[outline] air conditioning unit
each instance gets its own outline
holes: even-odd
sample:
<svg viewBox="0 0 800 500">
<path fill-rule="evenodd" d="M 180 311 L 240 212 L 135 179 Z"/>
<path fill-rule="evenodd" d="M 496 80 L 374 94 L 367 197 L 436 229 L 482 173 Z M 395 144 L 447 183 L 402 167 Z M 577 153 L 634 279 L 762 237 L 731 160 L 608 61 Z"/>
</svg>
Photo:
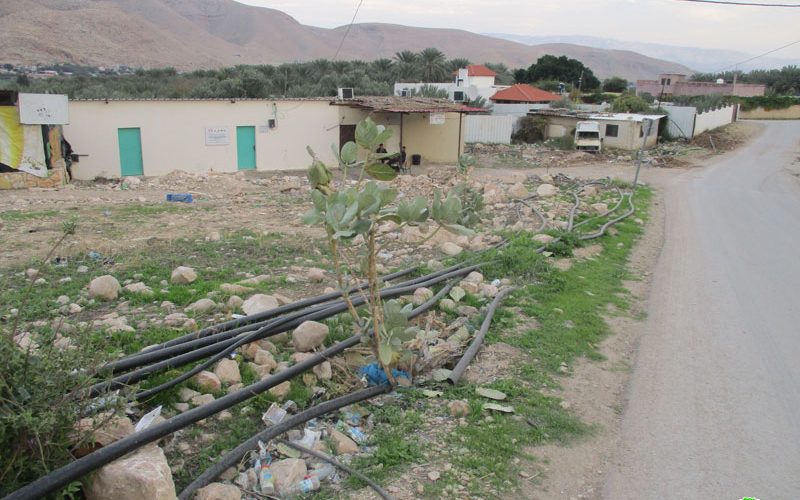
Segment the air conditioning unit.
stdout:
<svg viewBox="0 0 800 500">
<path fill-rule="evenodd" d="M 466 99 L 465 92 L 463 91 L 454 91 L 453 94 L 453 101 L 458 102 L 464 102 Z"/>
<path fill-rule="evenodd" d="M 401 96 L 404 97 L 409 97 L 410 93 L 411 92 L 407 89 L 402 89 L 400 93 Z"/>
<path fill-rule="evenodd" d="M 354 92 L 353 88 L 339 88 L 338 91 L 338 95 L 339 99 L 345 100 L 349 100 L 354 98 Z"/>
</svg>

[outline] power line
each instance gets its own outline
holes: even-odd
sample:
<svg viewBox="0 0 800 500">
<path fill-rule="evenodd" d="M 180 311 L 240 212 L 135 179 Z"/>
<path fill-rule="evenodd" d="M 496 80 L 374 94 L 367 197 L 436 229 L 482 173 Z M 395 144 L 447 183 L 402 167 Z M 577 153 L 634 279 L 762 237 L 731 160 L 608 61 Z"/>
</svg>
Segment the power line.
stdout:
<svg viewBox="0 0 800 500">
<path fill-rule="evenodd" d="M 787 44 L 750 58 L 727 66 L 720 69 L 715 72 L 718 73 L 726 69 L 740 65 L 770 54 L 791 46 L 800 43 L 800 39 L 795 41 Z"/>
<path fill-rule="evenodd" d="M 738 6 L 763 7 L 770 7 L 793 8 L 800 8 L 800 4 L 771 3 L 761 3 L 738 1 L 712 0 L 677 0 L 677 1 L 723 5 Z"/>
<path fill-rule="evenodd" d="M 340 51 L 353 25 L 359 11 L 363 3 L 363 0 L 360 0 L 357 6 L 354 14 L 352 19 L 345 32 L 334 56 L 333 60 L 337 59 Z"/>
</svg>

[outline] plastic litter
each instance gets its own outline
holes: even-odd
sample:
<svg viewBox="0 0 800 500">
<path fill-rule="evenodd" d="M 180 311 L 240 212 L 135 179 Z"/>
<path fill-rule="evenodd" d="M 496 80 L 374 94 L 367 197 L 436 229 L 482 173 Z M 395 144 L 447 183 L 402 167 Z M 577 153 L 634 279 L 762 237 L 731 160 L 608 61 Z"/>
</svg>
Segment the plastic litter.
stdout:
<svg viewBox="0 0 800 500">
<path fill-rule="evenodd" d="M 166 201 L 171 202 L 176 202 L 191 203 L 193 202 L 193 198 L 191 193 L 167 193 L 166 196 Z"/>
<path fill-rule="evenodd" d="M 135 432 L 139 432 L 149 427 L 158 416 L 160 416 L 162 410 L 162 406 L 160 404 L 158 407 L 144 415 L 137 423 L 135 427 Z"/>
<path fill-rule="evenodd" d="M 281 491 L 282 498 L 291 498 L 296 496 L 308 494 L 313 491 L 320 489 L 320 481 L 316 476 L 311 475 Z"/>
<path fill-rule="evenodd" d="M 287 415 L 287 411 L 280 407 L 276 403 L 272 403 L 268 410 L 262 416 L 262 420 L 267 426 L 271 426 L 276 425 L 283 421 Z"/>
<path fill-rule="evenodd" d="M 258 443 L 259 449 L 259 457 L 256 462 L 260 490 L 263 495 L 272 495 L 275 491 L 274 478 L 270 469 L 272 458 L 263 442 L 259 441 Z"/>
<path fill-rule="evenodd" d="M 359 369 L 359 373 L 362 377 L 366 377 L 369 386 L 380 385 L 388 383 L 388 378 L 382 368 L 376 362 L 368 365 L 364 366 Z M 405 378 L 410 381 L 410 376 L 407 372 L 395 369 L 392 369 L 392 375 L 396 378 Z"/>
</svg>

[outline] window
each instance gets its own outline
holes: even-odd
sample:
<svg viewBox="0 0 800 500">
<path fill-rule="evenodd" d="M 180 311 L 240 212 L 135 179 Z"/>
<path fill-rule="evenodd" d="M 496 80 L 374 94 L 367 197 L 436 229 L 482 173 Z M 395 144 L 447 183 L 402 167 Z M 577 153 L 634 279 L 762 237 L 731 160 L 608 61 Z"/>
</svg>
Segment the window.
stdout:
<svg viewBox="0 0 800 500">
<path fill-rule="evenodd" d="M 667 87 L 668 86 L 671 85 L 671 78 L 668 78 L 666 82 Z"/>
<path fill-rule="evenodd" d="M 608 137 L 618 137 L 618 130 L 619 126 L 618 125 L 606 124 L 605 127 L 605 136 Z"/>
</svg>

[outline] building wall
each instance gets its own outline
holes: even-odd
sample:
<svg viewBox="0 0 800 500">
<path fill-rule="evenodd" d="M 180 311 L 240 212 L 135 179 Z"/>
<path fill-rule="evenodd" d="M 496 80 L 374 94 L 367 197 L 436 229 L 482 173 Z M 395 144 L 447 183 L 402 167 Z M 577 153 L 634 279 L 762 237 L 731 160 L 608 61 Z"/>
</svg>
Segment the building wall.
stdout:
<svg viewBox="0 0 800 500">
<path fill-rule="evenodd" d="M 660 81 L 654 80 L 638 80 L 636 84 L 636 94 L 640 95 L 645 92 L 658 98 L 663 93 L 664 95 L 683 96 L 716 95 L 733 95 L 743 97 L 759 96 L 763 95 L 766 89 L 765 85 L 759 84 L 749 84 L 737 83 L 734 89 L 733 83 L 727 83 L 719 84 L 712 82 L 680 82 L 663 86 L 663 91 Z"/>
<path fill-rule="evenodd" d="M 642 123 L 631 120 L 598 120 L 600 124 L 600 130 L 604 148 L 609 147 L 627 150 L 634 150 L 638 149 L 642 146 L 643 138 L 639 136 L 642 129 Z M 577 122 L 584 119 L 565 117 L 555 117 L 547 116 L 548 124 L 545 135 L 549 138 L 554 138 L 563 137 L 574 132 Z M 647 147 L 651 147 L 657 143 L 657 136 L 658 124 L 654 122 L 647 140 Z M 618 125 L 618 133 L 617 137 L 605 136 L 606 124 Z"/>
<path fill-rule="evenodd" d="M 760 107 L 749 111 L 741 111 L 738 118 L 745 119 L 800 119 L 800 105 L 795 105 L 790 107 L 782 109 L 778 109 L 766 110 Z"/>
<path fill-rule="evenodd" d="M 694 135 L 695 117 L 697 112 L 697 108 L 689 106 L 676 106 L 666 103 L 662 103 L 661 108 L 668 114 L 667 121 L 668 119 L 667 130 L 671 137 L 677 138 L 682 137 L 691 139 Z"/>
<path fill-rule="evenodd" d="M 305 146 L 311 146 L 323 161 L 331 163 L 335 160 L 330 146 L 339 142 L 340 107 L 330 105 L 328 101 L 271 100 L 235 101 L 185 101 L 70 101 L 71 124 L 64 126 L 64 133 L 76 153 L 85 155 L 71 168 L 76 179 L 92 179 L 100 176 L 110 178 L 119 177 L 121 173 L 117 129 L 135 127 L 141 128 L 143 167 L 145 177 L 163 175 L 177 169 L 198 173 L 210 171 L 230 172 L 237 171 L 236 126 L 256 126 L 256 170 L 304 170 L 310 162 Z M 205 128 L 227 126 L 230 132 L 229 145 L 206 146 Z M 276 119 L 276 127 L 270 130 L 266 125 L 269 119 Z"/>
<path fill-rule="evenodd" d="M 445 113 L 445 125 L 429 125 L 430 114 L 424 113 L 409 113 L 404 116 L 404 128 L 403 141 L 407 149 L 408 161 L 410 166 L 412 154 L 421 154 L 423 163 L 442 163 L 455 164 L 463 152 L 464 140 L 463 122 L 462 124 L 461 135 L 462 140 L 459 145 L 459 129 L 460 113 Z"/>
<path fill-rule="evenodd" d="M 720 108 L 715 110 L 711 110 L 696 114 L 694 134 L 698 135 L 708 130 L 711 130 L 732 123 L 734 120 L 734 113 L 737 105 L 731 105 L 731 106 Z"/>
<path fill-rule="evenodd" d="M 518 118 L 511 115 L 469 115 L 464 118 L 464 141 L 468 143 L 477 143 L 510 144 L 513 127 Z"/>
</svg>

